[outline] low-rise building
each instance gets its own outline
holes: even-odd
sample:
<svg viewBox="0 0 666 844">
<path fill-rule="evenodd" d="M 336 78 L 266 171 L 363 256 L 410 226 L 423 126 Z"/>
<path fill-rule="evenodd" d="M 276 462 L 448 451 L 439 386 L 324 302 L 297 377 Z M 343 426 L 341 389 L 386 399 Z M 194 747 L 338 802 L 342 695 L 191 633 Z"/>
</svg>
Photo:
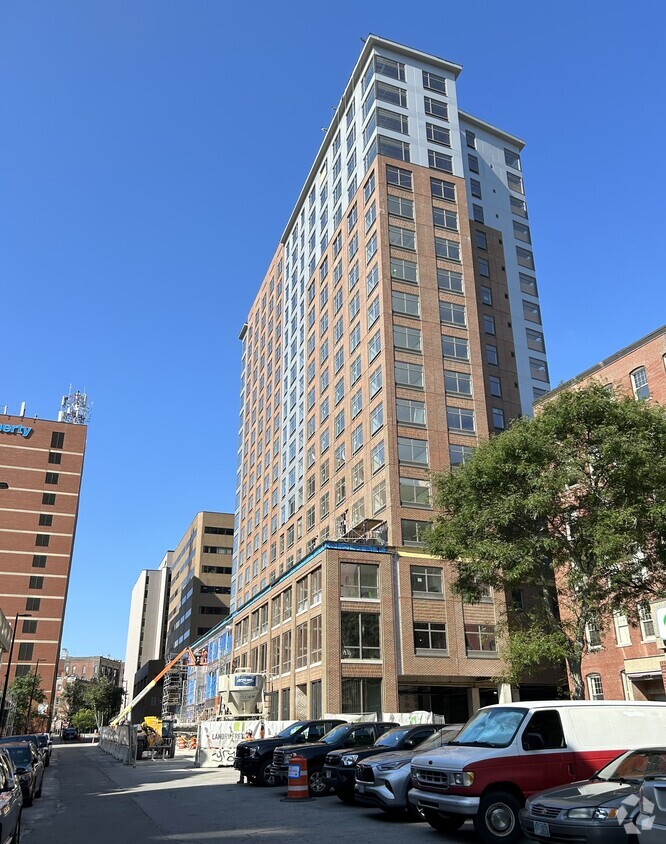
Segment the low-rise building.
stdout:
<svg viewBox="0 0 666 844">
<path fill-rule="evenodd" d="M 611 629 L 587 631 L 589 652 L 584 657 L 582 666 L 587 698 L 595 699 L 666 700 L 666 663 L 662 639 L 658 637 L 652 608 L 647 604 L 642 610 L 638 625 L 632 624 L 624 614 L 616 614 Z M 599 383 L 619 396 L 634 396 L 636 399 L 666 405 L 666 325 L 656 330 L 560 385 L 537 403 L 537 407 L 563 391 L 586 386 L 593 382 Z"/>
</svg>

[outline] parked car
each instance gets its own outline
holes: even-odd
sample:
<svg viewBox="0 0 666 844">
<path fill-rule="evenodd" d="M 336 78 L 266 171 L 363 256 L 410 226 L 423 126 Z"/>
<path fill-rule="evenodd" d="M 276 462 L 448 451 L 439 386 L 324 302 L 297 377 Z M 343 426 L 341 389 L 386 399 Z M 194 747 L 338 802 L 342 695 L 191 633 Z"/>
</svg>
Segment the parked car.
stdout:
<svg viewBox="0 0 666 844">
<path fill-rule="evenodd" d="M 44 754 L 44 761 L 45 767 L 49 767 L 52 751 L 52 741 L 49 733 L 37 733 L 36 737 Z"/>
<path fill-rule="evenodd" d="M 366 748 L 358 747 L 350 751 L 346 749 L 331 752 L 327 754 L 323 771 L 324 780 L 331 788 L 339 799 L 346 803 L 354 803 L 355 770 L 357 763 L 362 759 L 391 751 L 410 750 L 414 749 L 426 739 L 432 736 L 437 729 L 435 725 L 419 725 L 417 726 L 402 726 L 391 729 L 382 734 L 372 746 Z"/>
<path fill-rule="evenodd" d="M 270 770 L 273 762 L 273 750 L 284 745 L 317 741 L 337 725 L 347 723 L 338 719 L 321 720 L 299 721 L 287 727 L 275 736 L 240 742 L 236 748 L 234 767 L 241 772 L 251 781 L 263 786 L 273 784 L 275 782 Z"/>
<path fill-rule="evenodd" d="M 16 735 L 6 736 L 0 739 L 1 744 L 29 742 L 33 745 L 42 761 L 45 762 L 45 752 L 40 743 L 36 734 L 26 734 L 22 735 Z"/>
<path fill-rule="evenodd" d="M 649 746 L 666 731 L 666 703 L 646 701 L 549 701 L 492 705 L 479 710 L 449 745 L 441 750 L 415 756 L 412 762 L 413 786 L 408 798 L 423 812 L 428 823 L 438 831 L 453 832 L 461 827 L 466 818 L 473 818 L 478 837 L 487 844 L 512 844 L 521 836 L 519 814 L 526 798 L 543 790 L 588 778 L 624 751 Z"/>
<path fill-rule="evenodd" d="M 287 745 L 275 750 L 273 756 L 273 763 L 270 770 L 271 774 L 279 780 L 286 780 L 288 775 L 289 761 L 293 756 L 298 755 L 306 759 L 308 764 L 308 781 L 310 793 L 319 796 L 330 793 L 330 784 L 323 778 L 323 768 L 327 754 L 334 750 L 371 746 L 385 731 L 400 725 L 394 722 L 361 722 L 357 723 L 339 725 L 322 737 L 321 741 L 299 745 Z"/>
<path fill-rule="evenodd" d="M 70 727 L 63 728 L 61 736 L 63 741 L 78 741 L 80 737 L 78 729 Z"/>
<path fill-rule="evenodd" d="M 13 762 L 6 748 L 0 747 L 0 842 L 11 844 L 18 844 L 20 837 L 21 818 L 23 803 L 23 793 Z"/>
<path fill-rule="evenodd" d="M 32 805 L 34 798 L 41 798 L 44 772 L 44 764 L 32 742 L 16 742 L 3 744 L 3 748 L 7 751 L 14 765 L 19 783 L 23 794 L 23 802 L 24 806 Z"/>
<path fill-rule="evenodd" d="M 524 833 L 532 840 L 568 844 L 572 841 L 595 842 L 602 844 L 627 844 L 627 830 L 624 823 L 632 823 L 637 811 L 637 797 L 643 780 L 649 775 L 666 775 L 666 748 L 649 748 L 629 751 L 619 756 L 589 779 L 539 793 L 528 799 L 520 814 L 520 822 Z"/>
<path fill-rule="evenodd" d="M 358 762 L 355 768 L 355 786 L 354 791 L 357 801 L 378 807 L 389 813 L 401 813 L 407 811 L 413 819 L 425 820 L 420 811 L 408 801 L 408 793 L 412 786 L 411 773 L 411 762 L 416 754 L 441 748 L 457 736 L 462 725 L 446 725 L 439 729 L 415 748 L 407 749 L 396 750 L 369 756 Z"/>
<path fill-rule="evenodd" d="M 635 829 L 630 830 L 637 836 L 635 840 L 643 844 L 662 844 L 666 839 L 666 777 L 660 776 L 646 776 L 641 786 L 639 794 L 639 812 L 634 823 Z"/>
</svg>

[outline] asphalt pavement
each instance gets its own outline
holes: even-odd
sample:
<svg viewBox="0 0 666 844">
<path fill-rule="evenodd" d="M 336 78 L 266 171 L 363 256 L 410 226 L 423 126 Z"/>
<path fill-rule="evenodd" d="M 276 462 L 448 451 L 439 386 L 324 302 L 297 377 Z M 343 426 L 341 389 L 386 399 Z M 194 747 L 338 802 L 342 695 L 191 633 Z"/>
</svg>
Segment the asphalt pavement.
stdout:
<svg viewBox="0 0 666 844">
<path fill-rule="evenodd" d="M 345 805 L 334 796 L 292 803 L 281 802 L 287 791 L 283 788 L 264 788 L 237 784 L 237 773 L 231 768 L 194 768 L 194 752 L 178 752 L 173 760 L 140 760 L 135 768 L 122 764 L 90 744 L 54 745 L 51 765 L 45 771 L 43 796 L 23 812 L 23 844 L 155 844 L 210 844 L 216 842 L 286 842 L 293 839 L 324 844 L 354 839 L 385 844 L 396 842 L 478 844 L 470 822 L 454 835 L 440 835 L 424 823 L 411 823 L 393 818 L 378 810 Z"/>
</svg>

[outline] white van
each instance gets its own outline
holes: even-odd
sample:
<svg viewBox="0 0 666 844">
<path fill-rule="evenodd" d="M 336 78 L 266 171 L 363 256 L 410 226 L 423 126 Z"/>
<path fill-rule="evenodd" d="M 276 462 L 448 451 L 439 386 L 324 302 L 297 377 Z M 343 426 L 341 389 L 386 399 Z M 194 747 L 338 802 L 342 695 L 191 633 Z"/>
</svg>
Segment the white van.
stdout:
<svg viewBox="0 0 666 844">
<path fill-rule="evenodd" d="M 412 762 L 412 787 L 408 797 L 423 813 L 432 827 L 443 832 L 454 832 L 469 818 L 473 818 L 477 835 L 488 844 L 509 844 L 520 839 L 519 811 L 526 798 L 545 789 L 587 778 L 625 750 L 666 744 L 666 703 L 621 701 L 546 701 L 493 705 L 479 710 L 463 728 L 455 740 L 444 748 L 415 756 Z"/>
</svg>

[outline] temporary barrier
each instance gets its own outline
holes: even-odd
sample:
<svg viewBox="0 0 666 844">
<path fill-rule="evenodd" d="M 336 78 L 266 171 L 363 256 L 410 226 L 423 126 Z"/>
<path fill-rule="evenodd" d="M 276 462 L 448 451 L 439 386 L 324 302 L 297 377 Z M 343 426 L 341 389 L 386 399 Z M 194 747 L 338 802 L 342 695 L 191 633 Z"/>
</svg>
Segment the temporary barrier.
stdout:
<svg viewBox="0 0 666 844">
<path fill-rule="evenodd" d="M 186 749 L 186 742 L 185 737 L 181 735 L 181 736 L 178 737 L 177 741 L 177 745 L 178 749 L 182 750 Z"/>
<path fill-rule="evenodd" d="M 261 719 L 243 720 L 232 720 L 206 721 L 199 723 L 198 738 L 198 746 L 195 759 L 195 767 L 224 767 L 233 766 L 237 744 L 245 739 L 247 731 L 252 731 L 253 738 L 273 737 L 295 722 L 291 720 L 279 721 L 266 721 Z"/>
<path fill-rule="evenodd" d="M 192 750 L 196 750 L 197 746 L 197 741 L 196 736 L 192 736 L 189 741 L 189 749 Z"/>
<path fill-rule="evenodd" d="M 98 748 L 125 764 L 132 765 L 136 765 L 136 734 L 131 724 L 129 724 L 113 727 L 108 726 L 101 728 Z"/>
<path fill-rule="evenodd" d="M 298 755 L 290 757 L 288 771 L 288 791 L 287 796 L 289 800 L 306 798 L 309 796 L 308 781 L 308 764 L 306 759 Z"/>
</svg>

